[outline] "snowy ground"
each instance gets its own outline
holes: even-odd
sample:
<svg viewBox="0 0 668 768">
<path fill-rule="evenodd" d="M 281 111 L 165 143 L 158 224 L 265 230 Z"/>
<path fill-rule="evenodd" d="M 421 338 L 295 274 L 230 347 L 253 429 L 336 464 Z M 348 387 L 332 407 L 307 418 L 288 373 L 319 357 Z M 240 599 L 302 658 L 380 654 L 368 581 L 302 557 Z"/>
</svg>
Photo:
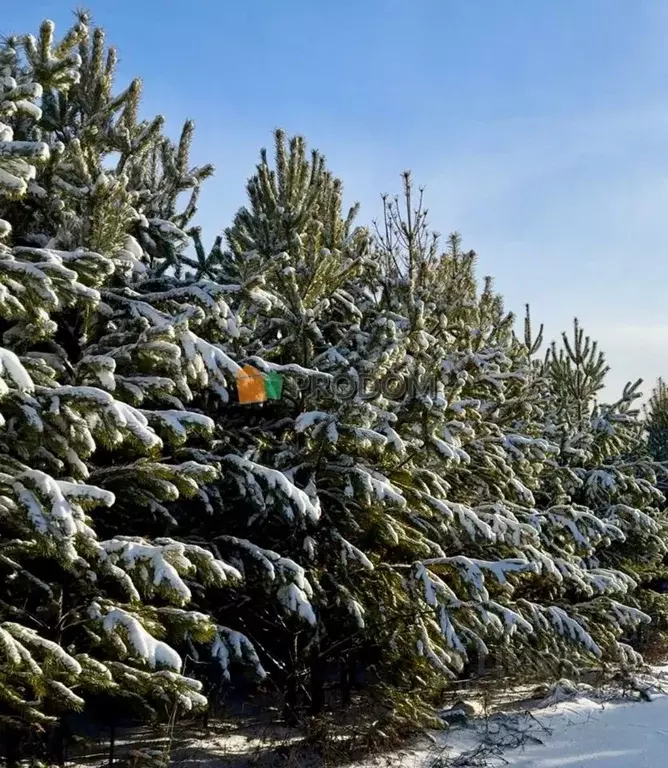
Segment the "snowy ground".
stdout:
<svg viewBox="0 0 668 768">
<path fill-rule="evenodd" d="M 517 768 L 560 768 L 565 765 L 574 768 L 663 768 L 668 764 L 668 697 L 663 696 L 651 702 L 617 703 L 602 703 L 584 699 L 559 704 L 530 714 L 507 718 L 506 723 L 493 721 L 486 726 L 480 726 L 472 732 L 468 729 L 452 732 L 444 747 L 423 755 L 416 753 L 402 764 L 407 767 L 438 766 L 513 766 Z"/>
<path fill-rule="evenodd" d="M 510 693 L 496 713 L 472 718 L 467 725 L 454 727 L 445 733 L 433 734 L 432 740 L 386 757 L 367 760 L 347 768 L 500 768 L 506 766 L 522 768 L 665 768 L 668 764 L 668 670 L 668 666 L 654 669 L 652 674 L 649 701 L 620 699 L 620 690 L 556 685 L 542 702 L 517 697 L 517 691 Z M 303 749 L 303 743 L 296 731 L 272 727 L 265 731 L 243 729 L 182 738 L 173 744 L 172 765 L 182 768 L 269 768 L 274 766 L 312 768 L 335 764 Z M 140 739 L 147 748 L 161 752 L 163 738 Z M 100 755 L 90 755 L 88 760 L 75 762 L 79 766 L 100 765 Z M 124 751 L 119 740 L 119 752 Z"/>
<path fill-rule="evenodd" d="M 668 694 L 664 690 L 668 668 L 657 668 L 659 688 L 654 687 L 650 701 L 614 700 L 609 691 L 603 694 L 594 690 L 568 694 L 558 689 L 553 699 L 567 699 L 546 706 L 534 705 L 529 709 L 506 712 L 476 720 L 469 727 L 455 728 L 438 738 L 430 748 L 422 747 L 405 753 L 386 765 L 396 768 L 449 768 L 510 766 L 518 768 L 665 768 L 668 764 Z M 384 764 L 380 761 L 373 761 L 357 768 L 377 768 Z"/>
</svg>

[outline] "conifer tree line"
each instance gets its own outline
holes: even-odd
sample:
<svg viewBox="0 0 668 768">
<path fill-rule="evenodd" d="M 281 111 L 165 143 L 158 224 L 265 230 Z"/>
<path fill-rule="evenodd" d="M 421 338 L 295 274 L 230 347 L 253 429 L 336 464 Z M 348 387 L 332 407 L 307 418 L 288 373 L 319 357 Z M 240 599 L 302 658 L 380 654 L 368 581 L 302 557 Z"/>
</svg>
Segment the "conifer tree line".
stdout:
<svg viewBox="0 0 668 768">
<path fill-rule="evenodd" d="M 141 81 L 115 82 L 117 54 L 83 11 L 62 38 L 47 20 L 36 35 L 8 38 L 0 48 L 0 737 L 8 763 L 47 752 L 68 713 L 117 707 L 147 720 L 204 709 L 240 684 L 274 692 L 292 720 L 363 698 L 379 722 L 408 727 L 436 723 L 435 707 L 453 680 L 492 669 L 527 681 L 573 677 L 594 666 L 637 667 L 647 636 L 658 637 L 664 622 L 668 397 L 661 382 L 643 415 L 638 381 L 626 387 L 615 403 L 600 402 L 607 371 L 606 358 L 577 322 L 557 343 L 545 345 L 527 310 L 522 324 L 508 311 L 490 278 L 477 282 L 475 253 L 464 249 L 458 234 L 443 241 L 430 229 L 422 193 L 405 173 L 400 196 L 383 198 L 382 214 L 375 226 L 360 225 L 357 208 L 344 209 L 341 182 L 303 139 L 276 131 L 273 155 L 264 150 L 247 187 L 247 203 L 211 245 L 196 224 L 198 198 L 215 169 L 189 161 L 195 124 L 186 121 L 176 142 L 165 136 L 163 118 L 140 119 Z M 281 376 L 281 398 L 255 404 L 240 404 L 236 384 L 246 365 Z"/>
</svg>

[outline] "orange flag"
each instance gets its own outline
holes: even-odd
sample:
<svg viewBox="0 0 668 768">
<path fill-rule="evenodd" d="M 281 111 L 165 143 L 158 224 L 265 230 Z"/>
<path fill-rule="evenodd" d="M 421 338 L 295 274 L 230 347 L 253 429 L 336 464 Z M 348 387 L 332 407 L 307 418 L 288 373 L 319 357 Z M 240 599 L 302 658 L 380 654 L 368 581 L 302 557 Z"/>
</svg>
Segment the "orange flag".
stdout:
<svg viewBox="0 0 668 768">
<path fill-rule="evenodd" d="M 267 398 L 264 377 L 262 373 L 251 365 L 245 365 L 239 372 L 236 377 L 236 381 L 239 403 L 244 404 L 265 402 Z"/>
</svg>

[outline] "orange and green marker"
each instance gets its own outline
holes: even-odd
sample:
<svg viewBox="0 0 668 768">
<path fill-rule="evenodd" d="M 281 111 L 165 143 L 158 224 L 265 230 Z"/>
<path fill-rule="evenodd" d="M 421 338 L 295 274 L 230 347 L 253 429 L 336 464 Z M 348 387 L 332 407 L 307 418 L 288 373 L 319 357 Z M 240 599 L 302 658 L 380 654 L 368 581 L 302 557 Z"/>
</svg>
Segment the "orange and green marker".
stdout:
<svg viewBox="0 0 668 768">
<path fill-rule="evenodd" d="M 264 373 L 247 363 L 236 375 L 236 382 L 239 404 L 261 403 L 270 400 L 279 400 L 281 396 L 283 383 L 280 375 L 272 371 Z"/>
</svg>

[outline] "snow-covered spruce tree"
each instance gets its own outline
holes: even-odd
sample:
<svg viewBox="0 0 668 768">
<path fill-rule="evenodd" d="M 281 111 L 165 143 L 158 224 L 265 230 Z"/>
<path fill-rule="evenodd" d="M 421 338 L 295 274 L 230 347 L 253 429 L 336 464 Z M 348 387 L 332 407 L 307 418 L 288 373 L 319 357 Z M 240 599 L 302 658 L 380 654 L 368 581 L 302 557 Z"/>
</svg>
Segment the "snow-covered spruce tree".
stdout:
<svg viewBox="0 0 668 768">
<path fill-rule="evenodd" d="M 406 444 L 411 461 L 403 466 L 405 477 L 395 480 L 408 498 L 409 519 L 425 540 L 425 549 L 434 553 L 406 566 L 410 595 L 415 607 L 413 627 L 401 634 L 406 656 L 414 645 L 445 675 L 455 676 L 471 656 L 486 657 L 494 646 L 521 647 L 532 627 L 513 598 L 513 590 L 540 569 L 541 547 L 536 530 L 528 523 L 536 475 L 553 447 L 530 431 L 533 396 L 525 351 L 512 336 L 513 321 L 487 279 L 482 293 L 478 293 L 474 272 L 475 254 L 461 252 L 457 235 L 451 238 L 448 252 L 440 253 L 437 238 L 428 230 L 421 194 L 416 200 L 409 175 L 405 174 L 403 201 L 386 199 L 383 222 L 378 231 L 378 247 L 384 267 L 380 308 L 383 315 L 392 321 L 408 339 L 407 353 L 401 368 L 394 367 L 413 387 L 394 408 L 398 418 L 394 427 Z"/>
<path fill-rule="evenodd" d="M 252 331 L 229 309 L 229 296 L 243 291 L 239 283 L 215 283 L 206 275 L 192 273 L 194 262 L 183 250 L 189 236 L 183 231 L 194 215 L 200 184 L 211 172 L 210 166 L 195 169 L 189 165 L 189 149 L 193 132 L 192 122 L 187 122 L 176 145 L 163 137 L 153 128 L 159 120 L 135 126 L 126 150 L 121 150 L 116 173 L 127 176 L 138 217 L 119 255 L 131 265 L 132 277 L 128 289 L 103 295 L 114 313 L 114 329 L 90 348 L 94 355 L 112 355 L 121 371 L 128 343 L 148 324 L 152 343 L 163 338 L 177 345 L 173 352 L 183 363 L 183 371 L 164 371 L 174 382 L 173 390 L 163 403 L 171 408 L 161 416 L 160 428 L 166 431 L 175 455 L 188 462 L 209 465 L 221 474 L 218 483 L 201 488 L 196 499 L 184 504 L 162 504 L 150 510 L 158 519 L 175 526 L 179 537 L 221 553 L 231 558 L 242 573 L 255 575 L 256 593 L 231 591 L 222 594 L 198 589 L 193 605 L 198 608 L 215 607 L 218 622 L 211 649 L 223 681 L 228 679 L 234 661 L 252 665 L 261 678 L 265 674 L 251 642 L 243 632 L 243 612 L 237 611 L 237 604 L 250 604 L 248 614 L 255 616 L 266 610 L 274 621 L 301 624 L 311 615 L 308 603 L 310 588 L 299 565 L 275 552 L 283 552 L 281 539 L 289 536 L 292 523 L 312 525 L 318 518 L 318 507 L 286 477 L 271 472 L 245 455 L 248 411 L 229 404 L 229 386 L 240 369 L 223 348 L 236 353 L 239 339 L 251 338 Z M 217 428 L 213 441 L 176 451 L 186 433 L 170 410 L 183 408 L 184 401 L 213 418 Z M 261 520 L 270 510 L 285 523 L 280 537 L 267 537 L 273 546 L 268 552 L 249 540 L 245 520 L 259 514 Z M 117 494 L 117 508 L 124 502 L 119 495 L 126 479 L 118 472 L 115 480 L 108 474 L 105 481 Z M 137 113 L 137 105 L 124 107 L 120 132 L 125 138 L 131 122 L 126 115 Z M 132 531 L 133 496 L 128 493 L 128 531 Z M 204 664 L 211 654 L 200 655 L 190 642 L 188 652 Z M 182 192 L 190 192 L 185 206 L 178 206 Z M 125 395 L 134 403 L 141 394 L 134 390 Z M 139 96 L 136 87 L 127 91 L 130 100 Z M 113 349 L 119 345 L 123 352 L 119 359 Z M 233 520 L 244 523 L 234 528 Z"/>
<path fill-rule="evenodd" d="M 665 658 L 668 641 L 668 570 L 668 558 L 664 555 L 662 565 L 651 579 L 646 579 L 639 597 L 642 607 L 652 616 L 652 624 L 639 639 L 639 646 L 644 656 L 648 659 L 651 655 L 659 659 Z M 657 486 L 664 496 L 668 496 L 668 478 L 665 472 L 666 462 L 668 462 L 668 393 L 664 379 L 659 379 L 644 410 L 644 419 L 646 450 L 651 458 L 663 466 L 657 470 Z M 665 515 L 666 501 L 660 505 Z"/>
<path fill-rule="evenodd" d="M 629 600 L 629 605 L 644 608 L 655 619 L 649 632 L 665 629 L 659 619 L 663 610 L 653 588 L 666 580 L 665 558 L 668 529 L 665 513 L 665 498 L 660 488 L 666 482 L 666 468 L 648 453 L 640 410 L 633 405 L 640 397 L 640 381 L 627 385 L 618 401 L 608 405 L 597 402 L 608 370 L 603 355 L 575 320 L 572 338 L 563 334 L 561 350 L 553 344 L 546 358 L 545 371 L 553 390 L 553 409 L 547 427 L 555 440 L 561 444 L 560 468 L 554 477 L 561 477 L 558 493 L 578 508 L 592 513 L 605 524 L 610 545 L 589 553 L 589 567 L 592 572 L 611 568 L 624 573 L 630 587 L 638 586 Z M 594 611 L 599 609 L 608 616 L 615 615 L 626 636 L 630 638 L 642 614 L 618 605 L 619 590 L 607 589 L 603 597 L 592 599 L 587 607 Z"/>
<path fill-rule="evenodd" d="M 664 380 L 660 378 L 652 392 L 645 410 L 645 425 L 647 436 L 647 445 L 649 453 L 656 461 L 663 462 L 668 461 L 668 388 Z"/>
<path fill-rule="evenodd" d="M 120 316 L 141 317 L 157 327 L 176 317 L 175 336 L 186 364 L 184 376 L 176 379 L 173 401 L 179 408 L 184 400 L 207 414 L 217 424 L 214 439 L 194 447 L 184 446 L 178 453 L 185 459 L 214 467 L 219 474 L 217 481 L 202 488 L 192 502 L 160 509 L 189 541 L 224 554 L 247 579 L 242 590 L 221 595 L 210 590 L 197 592 L 196 607 L 214 613 L 217 625 L 212 649 L 218 668 L 207 675 L 214 684 L 230 680 L 230 666 L 236 661 L 252 665 L 261 678 L 266 674 L 255 649 L 263 653 L 263 663 L 280 679 L 293 653 L 292 644 L 275 651 L 275 633 L 285 626 L 290 639 L 314 621 L 309 599 L 312 590 L 301 566 L 283 554 L 298 537 L 300 550 L 305 530 L 318 522 L 319 502 L 294 484 L 291 477 L 261 463 L 262 454 L 256 447 L 265 443 L 271 431 L 264 428 L 265 415 L 243 406 L 227 390 L 240 370 L 240 363 L 258 349 L 253 340 L 255 321 L 233 300 L 240 296 L 266 305 L 265 291 L 254 285 L 247 285 L 240 274 L 213 282 L 217 264 L 212 258 L 206 268 L 178 247 L 155 246 L 156 235 L 184 244 L 188 236 L 182 231 L 194 212 L 196 186 L 183 212 L 176 209 L 176 199 L 189 182 L 203 177 L 188 167 L 188 150 L 193 128 L 188 123 L 178 145 L 164 145 L 157 164 L 154 150 L 146 154 L 145 165 L 131 174 L 132 183 L 147 184 L 150 195 L 139 194 L 153 214 L 146 218 L 153 231 L 136 233 L 147 249 L 146 271 L 133 282 L 133 292 L 111 298 Z M 164 191 L 152 192 L 156 179 L 172 177 L 174 170 L 183 175 L 183 183 L 169 183 Z M 191 645 L 188 651 L 203 665 L 210 654 L 201 654 Z M 192 227 L 188 232 L 195 236 L 197 258 L 202 256 L 198 229 Z M 174 442 L 181 442 L 181 432 L 174 431 Z"/>
<path fill-rule="evenodd" d="M 182 675 L 182 658 L 164 639 L 191 649 L 204 642 L 226 669 L 234 658 L 258 665 L 256 655 L 242 634 L 214 624 L 195 607 L 207 589 L 222 603 L 225 588 L 242 574 L 196 541 L 167 537 L 180 516 L 181 498 L 193 495 L 205 502 L 221 462 L 208 459 L 214 422 L 200 411 L 185 410 L 187 400 L 197 406 L 212 396 L 226 398 L 226 382 L 239 368 L 220 348 L 197 335 L 198 326 L 228 330 L 230 318 L 218 287 L 208 284 L 155 290 L 150 280 L 181 252 L 185 238 L 179 227 L 194 214 L 196 190 L 211 169 L 185 169 L 192 126 L 187 124 L 177 147 L 160 135 L 161 120 L 137 124 L 138 81 L 119 95 L 112 95 L 115 51 L 105 51 L 102 30 L 91 30 L 83 14 L 61 43 L 53 43 L 53 24 L 44 22 L 38 39 L 10 40 L 2 49 L 3 122 L 0 126 L 0 208 L 5 244 L 0 246 L 1 367 L 0 516 L 4 578 L 0 609 L 2 648 L 2 719 L 12 745 L 35 724 L 41 728 L 62 711 L 80 707 L 96 693 L 105 692 L 144 706 L 203 705 L 200 684 Z M 288 591 L 302 571 L 288 562 L 276 566 Z M 194 195 L 184 211 L 176 210 L 175 198 L 187 188 Z M 188 443 L 198 446 L 199 462 L 186 453 Z M 119 153 L 115 169 L 108 166 L 113 153 Z"/>
<path fill-rule="evenodd" d="M 523 344 L 512 334 L 512 321 L 488 281 L 480 295 L 475 289 L 473 254 L 461 254 L 457 237 L 451 239 L 449 251 L 441 257 L 426 227 L 426 214 L 420 202 L 413 207 L 410 179 L 406 176 L 406 212 L 402 217 L 396 202 L 389 201 L 379 239 L 384 269 L 384 304 L 394 323 L 412 338 L 404 368 L 396 363 L 392 369 L 414 381 L 432 381 L 432 395 L 404 398 L 394 428 L 416 459 L 403 465 L 408 476 L 403 491 L 411 511 L 428 508 L 434 497 L 441 503 L 442 519 L 429 530 L 431 540 L 444 554 L 414 564 L 411 578 L 418 598 L 433 606 L 435 623 L 418 620 L 415 627 L 427 630 L 420 646 L 440 658 L 444 668 L 456 671 L 474 649 L 500 657 L 504 666 L 527 672 L 557 667 L 562 657 L 580 663 L 600 657 L 617 658 L 633 654 L 617 639 L 643 616 L 613 600 L 596 600 L 601 595 L 623 596 L 631 584 L 622 572 L 591 566 L 587 559 L 615 533 L 614 524 L 556 498 L 543 499 L 543 475 L 552 474 L 560 446 L 545 431 L 548 383 L 531 357 L 537 346 L 528 332 Z M 419 487 L 421 477 L 438 477 L 439 491 Z M 401 638 L 413 642 L 409 632 Z"/>
<path fill-rule="evenodd" d="M 122 272 L 123 258 L 116 258 L 123 227 L 130 226 L 132 207 L 121 180 L 106 179 L 99 165 L 91 185 L 73 190 L 59 184 L 60 174 L 70 173 L 72 163 L 93 163 L 91 147 L 76 134 L 77 120 L 60 133 L 44 122 L 42 106 L 51 106 L 75 88 L 85 64 L 73 48 L 88 49 L 88 30 L 82 18 L 58 45 L 53 42 L 53 25 L 45 21 L 38 39 L 11 40 L 2 48 L 2 87 L 8 91 L 2 128 L 2 190 L 11 192 L 0 199 L 0 217 L 7 223 L 0 261 L 2 360 L 0 468 L 3 583 L 0 622 L 2 638 L 2 715 L 7 745 L 18 745 L 22 732 L 32 735 L 64 710 L 83 707 L 86 695 L 103 690 L 139 700 L 160 702 L 172 695 L 185 707 L 204 703 L 197 684 L 180 674 L 182 663 L 177 653 L 161 639 L 168 629 L 186 630 L 202 640 L 214 632 L 206 617 L 182 609 L 190 594 L 183 577 L 194 575 L 220 582 L 236 572 L 203 550 L 170 540 L 129 540 L 118 534 L 103 541 L 94 531 L 95 509 L 113 506 L 115 495 L 104 487 L 103 477 L 115 466 L 139 465 L 125 482 L 135 484 L 135 515 L 141 494 L 156 502 L 183 492 L 196 492 L 198 483 L 214 476 L 210 468 L 193 464 L 181 467 L 159 460 L 163 442 L 151 424 L 161 421 L 159 412 L 142 411 L 113 396 L 115 373 L 110 361 L 87 353 L 89 338 L 99 320 L 101 293 Z M 96 197 L 88 216 L 79 217 L 80 235 L 66 227 L 74 218 L 71 198 Z M 195 428 L 211 430 L 209 421 L 194 417 Z M 154 387 L 168 391 L 170 382 L 155 380 Z M 160 362 L 159 345 L 152 354 Z M 107 148 L 100 145 L 97 160 Z"/>
<path fill-rule="evenodd" d="M 369 258 L 367 231 L 353 225 L 355 210 L 342 215 L 341 184 L 326 170 L 324 160 L 317 152 L 307 158 L 302 138 L 294 138 L 287 147 L 283 133 L 276 132 L 276 170 L 271 169 L 265 151 L 249 186 L 250 209 L 242 209 L 226 234 L 229 247 L 224 253 L 217 242 L 210 256 L 199 253 L 200 274 L 212 274 L 221 284 L 240 288 L 229 295 L 240 333 L 229 345 L 239 361 L 283 375 L 283 396 L 280 402 L 269 402 L 262 406 L 231 406 L 227 418 L 242 420 L 247 472 L 261 462 L 274 470 L 260 484 L 293 481 L 321 517 L 316 528 L 311 515 L 295 528 L 284 516 L 263 508 L 238 517 L 238 535 L 272 548 L 279 544 L 309 571 L 304 593 L 285 596 L 300 606 L 305 619 L 313 624 L 310 634 L 297 622 L 287 624 L 276 616 L 258 614 L 251 603 L 247 612 L 248 632 L 283 685 L 287 708 L 294 709 L 303 687 L 309 688 L 312 712 L 322 707 L 323 677 L 348 657 L 363 635 L 365 606 L 372 603 L 371 591 L 363 585 L 372 562 L 353 542 L 371 533 L 364 516 L 383 510 L 367 472 L 360 465 L 359 474 L 371 491 L 371 497 L 357 506 L 344 489 L 351 486 L 347 478 L 357 471 L 361 454 L 379 452 L 373 440 L 386 444 L 388 438 L 367 428 L 368 415 L 354 412 L 364 408 L 336 396 L 332 384 L 337 373 L 348 373 L 348 364 L 336 351 L 361 317 L 358 299 L 363 274 L 375 268 Z M 308 434 L 313 428 L 331 438 L 333 454 Z M 256 501 L 248 494 L 247 507 Z M 304 600 L 313 591 L 310 605 Z"/>
</svg>

